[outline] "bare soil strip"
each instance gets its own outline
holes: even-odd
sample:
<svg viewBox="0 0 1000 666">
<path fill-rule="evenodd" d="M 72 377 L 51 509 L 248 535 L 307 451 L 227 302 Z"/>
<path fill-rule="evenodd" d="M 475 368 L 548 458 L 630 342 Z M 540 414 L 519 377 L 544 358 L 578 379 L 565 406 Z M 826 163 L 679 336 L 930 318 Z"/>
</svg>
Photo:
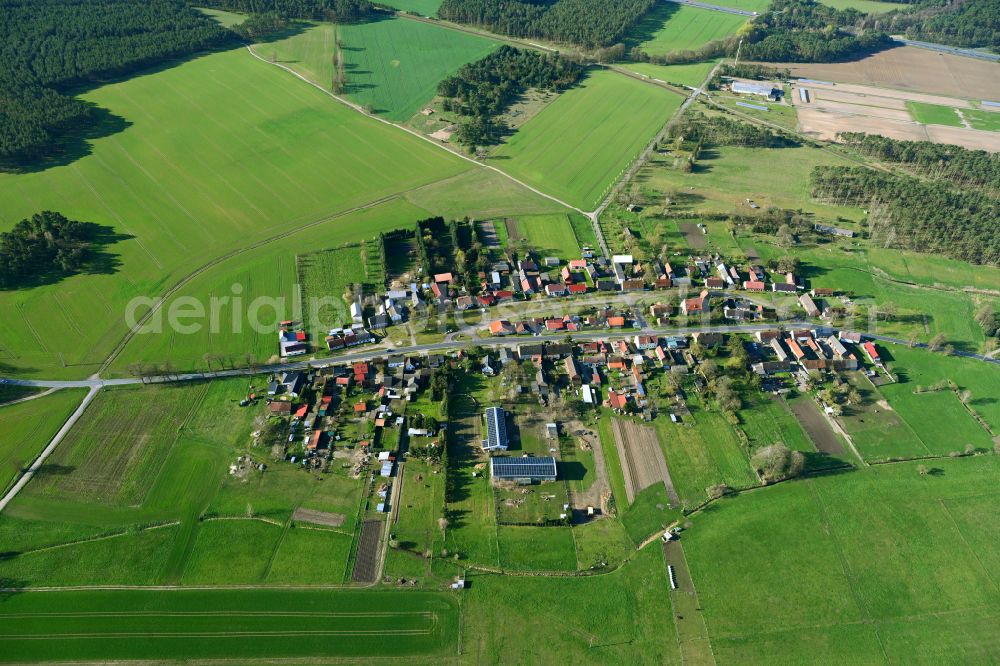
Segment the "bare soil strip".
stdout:
<svg viewBox="0 0 1000 666">
<path fill-rule="evenodd" d="M 684 223 L 678 223 L 678 228 L 684 236 L 686 242 L 691 249 L 699 249 L 705 247 L 707 241 L 706 236 L 696 224 L 692 222 L 686 222 Z"/>
<path fill-rule="evenodd" d="M 341 514 L 301 508 L 297 508 L 294 512 L 292 518 L 295 521 L 302 522 L 331 527 L 339 527 L 343 525 L 345 521 L 345 516 Z"/>
<path fill-rule="evenodd" d="M 371 519 L 364 522 L 358 546 L 354 569 L 352 575 L 352 581 L 359 583 L 375 583 L 377 576 L 377 570 L 379 562 L 379 546 L 382 529 L 382 521 L 375 519 Z"/>
<path fill-rule="evenodd" d="M 792 76 L 842 83 L 867 85 L 977 100 L 981 99 L 994 100 L 1000 99 L 1000 79 L 997 75 L 996 63 L 934 52 L 914 47 L 897 47 L 852 62 L 804 64 L 800 63 L 771 64 L 771 66 L 791 69 Z"/>
<path fill-rule="evenodd" d="M 627 499 L 631 505 L 637 492 L 657 483 L 663 483 L 672 504 L 679 504 L 680 500 L 673 486 L 662 450 L 659 443 L 655 429 L 621 419 L 613 419 L 612 424 L 616 445 L 622 464 L 625 480 Z"/>
<path fill-rule="evenodd" d="M 835 432 L 816 406 L 810 400 L 801 400 L 788 403 L 788 406 L 819 451 L 832 456 L 844 456 L 845 451 Z"/>
</svg>

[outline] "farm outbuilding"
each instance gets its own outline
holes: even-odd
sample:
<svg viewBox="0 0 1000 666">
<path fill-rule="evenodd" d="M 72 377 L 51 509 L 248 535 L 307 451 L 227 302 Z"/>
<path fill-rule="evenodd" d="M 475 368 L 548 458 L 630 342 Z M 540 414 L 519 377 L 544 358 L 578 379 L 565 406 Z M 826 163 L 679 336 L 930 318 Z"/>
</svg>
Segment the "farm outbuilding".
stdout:
<svg viewBox="0 0 1000 666">
<path fill-rule="evenodd" d="M 731 85 L 731 90 L 733 93 L 751 95 L 764 97 L 770 99 L 777 99 L 781 94 L 781 89 L 773 83 L 769 82 L 745 81 L 733 81 Z"/>
<path fill-rule="evenodd" d="M 511 457 L 503 456 L 491 458 L 490 463 L 490 469 L 492 477 L 497 480 L 507 480 L 527 483 L 535 481 L 557 480 L 557 468 L 555 458 L 551 457 Z"/>
</svg>

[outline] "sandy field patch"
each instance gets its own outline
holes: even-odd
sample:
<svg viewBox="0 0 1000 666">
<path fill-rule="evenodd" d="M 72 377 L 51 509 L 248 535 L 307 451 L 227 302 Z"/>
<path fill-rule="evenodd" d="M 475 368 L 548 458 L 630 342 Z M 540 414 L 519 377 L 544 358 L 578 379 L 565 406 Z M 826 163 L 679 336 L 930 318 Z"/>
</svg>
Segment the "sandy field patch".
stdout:
<svg viewBox="0 0 1000 666">
<path fill-rule="evenodd" d="M 838 90 L 839 86 L 831 88 L 816 86 L 800 85 L 809 91 L 811 103 L 826 102 L 844 103 L 869 107 L 899 110 L 906 110 L 905 100 L 887 96 L 868 94 L 860 94 Z M 804 105 L 796 94 L 792 102 L 798 105 Z"/>
<path fill-rule="evenodd" d="M 850 116 L 857 115 L 873 118 L 904 121 L 908 122 L 912 120 L 908 111 L 904 109 L 894 109 L 872 106 L 866 106 L 859 103 L 848 103 L 821 99 L 814 105 L 829 113 L 837 115 L 846 115 Z M 860 101 L 864 98 L 855 98 Z"/>
<path fill-rule="evenodd" d="M 857 61 L 845 63 L 778 63 L 771 66 L 790 69 L 794 76 L 843 83 L 859 84 L 979 100 L 983 99 L 1000 101 L 1000 64 L 949 54 L 942 54 L 914 47 L 898 47 L 877 53 Z"/>
<path fill-rule="evenodd" d="M 953 144 L 962 146 L 972 149 L 978 149 L 990 152 L 1000 152 L 1000 132 L 994 132 L 988 131 L 936 125 L 927 125 L 926 130 L 930 140 L 938 143 Z"/>
<path fill-rule="evenodd" d="M 925 141 L 930 140 L 923 126 L 911 121 L 904 121 L 874 118 L 866 116 L 827 112 L 820 108 L 799 107 L 798 116 L 800 131 L 820 139 L 834 140 L 838 132 L 864 132 L 901 140 Z"/>
</svg>

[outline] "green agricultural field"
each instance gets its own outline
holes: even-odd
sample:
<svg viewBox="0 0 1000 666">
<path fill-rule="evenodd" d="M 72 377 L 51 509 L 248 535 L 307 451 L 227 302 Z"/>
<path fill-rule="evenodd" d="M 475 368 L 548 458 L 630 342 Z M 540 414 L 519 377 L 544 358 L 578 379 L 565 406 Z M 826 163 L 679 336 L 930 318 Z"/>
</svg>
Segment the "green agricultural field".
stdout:
<svg viewBox="0 0 1000 666">
<path fill-rule="evenodd" d="M 648 63 L 629 63 L 623 66 L 632 71 L 665 82 L 688 87 L 697 87 L 703 84 L 708 77 L 716 63 L 711 61 L 673 65 L 659 65 Z"/>
<path fill-rule="evenodd" d="M 577 567 L 576 551 L 571 527 L 530 527 L 498 526 L 498 536 L 501 567 L 506 571 L 575 571 Z"/>
<path fill-rule="evenodd" d="M 334 51 L 338 34 L 338 26 L 330 23 L 317 23 L 297 22 L 285 37 L 271 39 L 264 43 L 254 44 L 253 49 L 258 55 L 288 68 L 328 90 L 332 90 L 334 75 Z"/>
<path fill-rule="evenodd" d="M 180 385 L 105 390 L 97 396 L 78 422 L 51 456 L 32 482 L 33 492 L 79 501 L 120 506 L 141 505 L 155 481 L 183 426 L 206 392 L 210 384 L 204 383 L 186 386 Z"/>
<path fill-rule="evenodd" d="M 0 491 L 5 491 L 16 482 L 22 471 L 32 463 L 79 405 L 85 394 L 85 390 L 65 389 L 52 394 L 16 404 L 0 406 Z"/>
<path fill-rule="evenodd" d="M 667 602 L 669 586 L 661 552 L 657 545 L 638 553 L 625 565 L 613 573 L 595 576 L 525 577 L 470 574 L 471 587 L 463 598 L 462 653 L 472 662 L 495 661 L 499 663 L 552 663 L 679 664 L 680 658 Z M 491 622 L 472 622 L 470 618 L 491 617 Z M 546 609 L 542 612 L 528 612 L 528 609 Z"/>
<path fill-rule="evenodd" d="M 580 208 L 588 210 L 596 207 L 607 189 L 619 175 L 642 151 L 681 104 L 682 97 L 664 90 L 609 71 L 599 71 L 591 74 L 578 86 L 561 95 L 494 152 L 492 161 L 495 166 Z"/>
<path fill-rule="evenodd" d="M 0 294 L 0 334 L 12 372 L 83 377 L 94 372 L 125 332 L 125 306 L 134 296 L 156 297 L 182 277 L 229 252 L 333 217 L 335 213 L 467 171 L 471 165 L 418 139 L 338 105 L 322 93 L 241 49 L 202 57 L 177 66 L 96 89 L 84 96 L 120 119 L 121 130 L 91 141 L 90 153 L 69 164 L 26 174 L 0 174 L 0 229 L 42 209 L 59 210 L 69 217 L 109 226 L 126 237 L 107 248 L 121 264 L 111 273 L 79 275 L 55 284 Z"/>
<path fill-rule="evenodd" d="M 259 520 L 235 518 L 205 521 L 200 527 L 181 580 L 184 585 L 225 582 L 246 584 L 263 582 L 268 575 L 270 559 L 276 555 L 283 533 L 283 527 Z M 339 582 L 342 576 L 338 573 L 334 580 Z"/>
<path fill-rule="evenodd" d="M 676 51 L 697 49 L 709 42 L 722 39 L 734 33 L 747 22 L 748 17 L 734 14 L 730 14 L 670 3 L 663 3 L 660 8 L 646 15 L 633 32 L 632 38 L 636 40 L 635 45 L 650 55 L 661 55 Z"/>
<path fill-rule="evenodd" d="M 983 451 L 992 450 L 992 435 L 976 421 L 952 390 L 930 391 L 915 394 L 913 384 L 906 383 L 883 386 L 882 391 L 895 412 L 913 429 L 926 452 L 919 450 L 911 451 L 909 455 L 946 455 L 950 453 L 963 451 L 967 446 Z"/>
<path fill-rule="evenodd" d="M 175 661 L 227 659 L 248 662 L 290 659 L 313 661 L 363 660 L 378 657 L 429 660 L 433 657 L 454 657 L 458 640 L 459 611 L 456 598 L 443 592 L 259 589 L 255 590 L 188 590 L 167 592 L 136 590 L 52 592 L 8 596 L 0 609 L 0 661 L 25 663 L 82 660 L 98 662 L 162 659 Z M 52 623 L 53 612 L 62 615 L 59 623 Z"/>
<path fill-rule="evenodd" d="M 857 390 L 862 399 L 861 404 L 851 405 L 837 420 L 850 436 L 855 446 L 865 460 L 876 461 L 925 455 L 931 454 L 915 431 L 900 416 L 885 399 L 884 395 L 859 373 L 852 373 L 847 379 Z"/>
<path fill-rule="evenodd" d="M 990 131 L 1000 131 L 1000 113 L 992 111 L 974 110 L 967 110 L 963 109 L 962 114 L 969 122 L 974 129 Z"/>
<path fill-rule="evenodd" d="M 522 217 L 517 219 L 517 227 L 528 246 L 535 248 L 544 256 L 556 256 L 566 261 L 581 257 L 581 247 L 578 242 L 568 215 L 553 215 Z"/>
<path fill-rule="evenodd" d="M 604 413 L 598 423 L 598 431 L 613 497 L 618 513 L 626 511 L 629 507 L 621 461 L 618 455 L 611 423 L 611 417 L 608 413 Z"/>
<path fill-rule="evenodd" d="M 961 118 L 953 107 L 917 102 L 907 100 L 906 105 L 912 117 L 919 123 L 959 127 L 963 126 Z"/>
<path fill-rule="evenodd" d="M 429 17 L 435 16 L 441 4 L 442 0 L 381 0 L 378 4 L 387 6 L 401 11 L 417 13 Z"/>
<path fill-rule="evenodd" d="M 621 520 L 628 536 L 634 545 L 637 546 L 654 534 L 660 532 L 668 525 L 683 518 L 680 509 L 670 509 L 670 501 L 663 483 L 657 483 L 638 492 L 633 503 L 629 507 L 621 516 Z"/>
<path fill-rule="evenodd" d="M 459 69 L 462 65 L 482 58 L 499 46 L 497 42 L 466 33 L 453 31 L 427 23 L 399 18 L 347 25 L 340 29 L 347 76 L 346 96 L 359 104 L 371 106 L 375 112 L 395 121 L 407 120 L 434 97 L 439 82 Z"/>
<path fill-rule="evenodd" d="M 390 550 L 386 558 L 386 569 L 389 575 L 425 578 L 431 574 L 431 559 L 425 559 L 426 552 L 438 556 L 443 545 L 444 533 L 439 522 L 442 516 L 441 510 L 444 500 L 445 479 L 441 469 L 433 468 L 424 460 L 411 459 L 403 466 L 402 495 L 400 500 L 398 521 L 392 526 L 391 535 L 398 543 L 398 548 Z"/>
<path fill-rule="evenodd" d="M 896 663 L 955 658 L 989 662 L 1000 656 L 1000 646 L 989 629 L 998 620 L 996 607 L 1000 594 L 990 572 L 1000 558 L 995 535 L 997 521 L 988 507 L 996 498 L 995 477 L 999 469 L 996 456 L 932 462 L 932 474 L 920 476 L 917 463 L 897 464 L 791 483 L 725 500 L 694 520 L 694 528 L 684 533 L 684 547 L 708 625 L 714 654 L 720 662 L 735 663 L 812 660 L 819 653 L 854 663 Z M 929 622 L 931 614 L 948 621 Z"/>
</svg>

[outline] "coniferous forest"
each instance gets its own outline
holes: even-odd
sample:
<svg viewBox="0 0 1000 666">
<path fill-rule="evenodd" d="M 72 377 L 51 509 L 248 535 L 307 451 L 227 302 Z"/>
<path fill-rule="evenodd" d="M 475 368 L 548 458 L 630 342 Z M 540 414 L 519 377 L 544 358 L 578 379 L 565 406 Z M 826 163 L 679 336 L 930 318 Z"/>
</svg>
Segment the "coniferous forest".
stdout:
<svg viewBox="0 0 1000 666">
<path fill-rule="evenodd" d="M 478 26 L 500 33 L 517 37 L 538 38 L 578 44 L 590 48 L 609 46 L 621 40 L 627 31 L 655 4 L 655 0 L 541 0 L 444 0 L 439 10 L 440 18 Z"/>
<path fill-rule="evenodd" d="M 89 83 L 103 77 L 119 75 L 166 60 L 217 46 L 234 37 L 208 17 L 178 0 L 0 0 L 0 145 L 0 160 L 5 163 L 29 161 L 50 149 L 65 129 L 85 125 L 93 114 L 89 105 L 64 93 L 71 86 Z"/>
<path fill-rule="evenodd" d="M 532 89 L 562 91 L 576 83 L 584 71 L 580 64 L 560 56 L 503 46 L 481 60 L 465 65 L 454 75 L 439 83 L 438 93 L 445 98 L 445 109 L 465 117 L 455 135 L 462 144 L 470 146 L 491 144 L 498 141 L 505 127 L 495 117 L 500 114 L 525 90 Z"/>
</svg>

